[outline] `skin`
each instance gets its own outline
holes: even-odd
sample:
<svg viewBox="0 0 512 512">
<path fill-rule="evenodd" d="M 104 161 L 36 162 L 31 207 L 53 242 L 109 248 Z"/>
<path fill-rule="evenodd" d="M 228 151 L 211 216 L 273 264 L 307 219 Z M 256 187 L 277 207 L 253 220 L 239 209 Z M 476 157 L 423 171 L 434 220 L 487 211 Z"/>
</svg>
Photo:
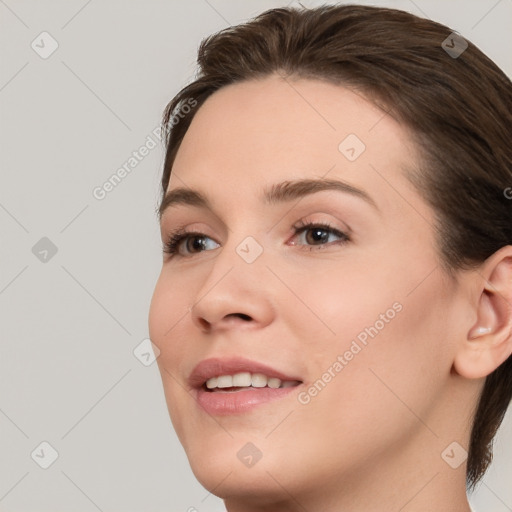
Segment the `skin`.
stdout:
<svg viewBox="0 0 512 512">
<path fill-rule="evenodd" d="M 405 177 L 405 169 L 413 169 L 420 161 L 406 129 L 361 96 L 343 87 L 314 80 L 292 80 L 275 76 L 222 87 L 200 107 L 181 145 L 173 167 L 169 189 L 186 186 L 203 192 L 211 201 L 214 211 L 181 204 L 167 209 L 161 219 L 162 240 L 177 226 L 204 233 L 205 251 L 182 244 L 180 256 L 165 257 L 149 311 L 150 337 L 161 353 L 157 359 L 172 422 L 195 475 L 204 487 L 224 499 L 228 512 L 285 511 L 359 512 L 406 511 L 470 511 L 465 490 L 465 461 L 454 469 L 440 456 L 452 442 L 468 448 L 472 411 L 486 376 L 511 354 L 510 290 L 502 285 L 512 278 L 512 248 L 508 246 L 488 260 L 478 271 L 467 271 L 452 279 L 441 270 L 434 237 L 433 211 Z M 287 374 L 300 375 L 303 383 L 285 398 L 258 407 L 245 414 L 212 417 L 198 406 L 186 381 L 194 366 L 204 358 L 241 356 L 267 364 Z M 322 191 L 294 201 L 266 205 L 259 200 L 264 186 L 300 178 L 338 179 L 364 190 L 375 202 L 377 209 L 358 197 L 340 191 Z M 306 391 L 350 348 L 353 340 L 397 303 L 402 307 L 307 405 L 299 402 L 298 395 Z M 342 245 L 338 236 L 330 233 L 327 243 L 315 242 L 311 229 L 295 236 L 292 226 L 299 220 L 327 223 L 340 231 L 350 230 L 350 240 Z M 367 148 L 352 162 L 337 147 L 350 134 L 356 134 Z M 235 250 L 250 235 L 263 247 L 263 253 L 250 265 Z M 236 454 L 249 441 L 262 452 L 262 459 L 248 469 Z M 479 336 L 476 329 L 484 326 L 493 331 Z"/>
</svg>

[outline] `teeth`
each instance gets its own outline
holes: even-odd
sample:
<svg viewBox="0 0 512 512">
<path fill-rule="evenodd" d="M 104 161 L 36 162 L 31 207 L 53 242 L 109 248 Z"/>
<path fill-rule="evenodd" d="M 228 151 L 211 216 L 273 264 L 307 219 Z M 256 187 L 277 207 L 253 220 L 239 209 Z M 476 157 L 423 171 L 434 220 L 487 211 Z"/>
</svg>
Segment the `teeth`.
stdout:
<svg viewBox="0 0 512 512">
<path fill-rule="evenodd" d="M 256 373 L 251 375 L 252 387 L 256 387 L 259 388 L 267 386 L 268 378 L 263 374 Z"/>
<path fill-rule="evenodd" d="M 268 387 L 273 388 L 278 388 L 280 387 L 282 382 L 280 379 L 276 378 L 268 378 L 268 384 L 267 382 Z"/>
<path fill-rule="evenodd" d="M 233 386 L 240 387 L 246 387 L 251 386 L 252 378 L 251 379 L 251 375 L 248 371 L 243 373 L 239 373 L 234 375 L 233 378 Z"/>
<path fill-rule="evenodd" d="M 232 387 L 233 385 L 233 377 L 229 375 L 224 375 L 226 376 L 219 376 L 217 379 L 217 387 L 221 388 L 225 388 Z"/>
<path fill-rule="evenodd" d="M 218 380 L 217 377 L 210 378 L 212 379 L 207 380 L 206 385 L 208 389 L 211 389 L 217 387 Z"/>
<path fill-rule="evenodd" d="M 206 381 L 206 386 L 208 389 L 238 387 L 242 388 L 247 387 L 261 388 L 266 387 L 276 389 L 281 387 L 283 388 L 295 386 L 300 382 L 296 381 L 282 381 L 278 378 L 270 377 L 270 378 L 263 374 L 257 373 L 252 374 L 248 372 L 242 372 L 232 375 L 223 375 L 211 378 Z"/>
</svg>

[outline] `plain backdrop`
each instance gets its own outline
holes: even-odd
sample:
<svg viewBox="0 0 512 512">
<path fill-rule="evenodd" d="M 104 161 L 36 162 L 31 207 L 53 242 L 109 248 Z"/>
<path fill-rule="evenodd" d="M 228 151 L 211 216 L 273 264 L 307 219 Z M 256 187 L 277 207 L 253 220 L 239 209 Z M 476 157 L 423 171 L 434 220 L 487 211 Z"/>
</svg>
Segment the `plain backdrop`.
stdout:
<svg viewBox="0 0 512 512">
<path fill-rule="evenodd" d="M 224 510 L 221 501 L 197 484 L 170 423 L 156 364 L 148 365 L 144 341 L 148 337 L 147 316 L 153 288 L 160 270 L 161 248 L 156 214 L 163 149 L 155 134 L 164 107 L 174 94 L 194 76 L 197 45 L 203 37 L 271 8 L 296 3 L 281 1 L 191 0 L 187 1 L 55 0 L 0 0 L 0 127 L 1 133 L 0 170 L 0 512 L 123 511 L 212 512 Z M 512 77 L 512 0 L 477 0 L 469 1 L 399 0 L 371 2 L 375 5 L 399 8 L 442 22 L 474 42 Z M 494 463 L 471 500 L 476 512 L 512 512 L 512 420 L 510 413 L 497 437 Z M 150 148 L 118 185 L 98 200 L 96 191 L 143 145 Z M 303 0 L 301 4 L 311 7 L 319 3 Z"/>
</svg>

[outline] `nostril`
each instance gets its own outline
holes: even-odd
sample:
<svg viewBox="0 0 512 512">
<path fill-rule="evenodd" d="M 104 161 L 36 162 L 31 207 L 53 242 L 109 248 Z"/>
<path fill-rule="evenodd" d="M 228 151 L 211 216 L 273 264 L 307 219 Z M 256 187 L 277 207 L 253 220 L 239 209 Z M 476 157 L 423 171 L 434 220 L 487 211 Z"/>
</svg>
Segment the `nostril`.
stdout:
<svg viewBox="0 0 512 512">
<path fill-rule="evenodd" d="M 200 324 L 202 329 L 207 330 L 210 328 L 210 323 L 206 320 L 202 318 L 199 318 L 198 320 Z"/>
<path fill-rule="evenodd" d="M 244 320 L 251 320 L 251 317 L 248 315 L 240 313 L 236 313 L 229 316 L 234 316 L 242 318 Z"/>
</svg>

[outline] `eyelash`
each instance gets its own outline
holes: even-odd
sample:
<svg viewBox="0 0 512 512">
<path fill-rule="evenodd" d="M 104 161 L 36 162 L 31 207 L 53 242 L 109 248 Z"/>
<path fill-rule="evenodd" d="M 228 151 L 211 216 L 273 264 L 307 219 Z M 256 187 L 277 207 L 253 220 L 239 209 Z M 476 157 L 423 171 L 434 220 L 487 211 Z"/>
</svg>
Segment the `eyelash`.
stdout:
<svg viewBox="0 0 512 512">
<path fill-rule="evenodd" d="M 320 250 L 327 245 L 343 245 L 351 240 L 347 234 L 333 227 L 328 223 L 323 223 L 303 221 L 298 221 L 293 227 L 295 237 L 303 232 L 313 228 L 318 228 L 341 238 L 339 241 L 326 244 L 314 245 L 309 245 L 309 251 Z M 180 243 L 185 240 L 196 237 L 205 238 L 211 238 L 204 234 L 199 232 L 188 231 L 183 228 L 178 228 L 169 235 L 163 247 L 163 251 L 171 257 L 189 257 L 198 253 L 182 256 L 178 251 Z M 304 247 L 302 244 L 298 247 Z"/>
</svg>

